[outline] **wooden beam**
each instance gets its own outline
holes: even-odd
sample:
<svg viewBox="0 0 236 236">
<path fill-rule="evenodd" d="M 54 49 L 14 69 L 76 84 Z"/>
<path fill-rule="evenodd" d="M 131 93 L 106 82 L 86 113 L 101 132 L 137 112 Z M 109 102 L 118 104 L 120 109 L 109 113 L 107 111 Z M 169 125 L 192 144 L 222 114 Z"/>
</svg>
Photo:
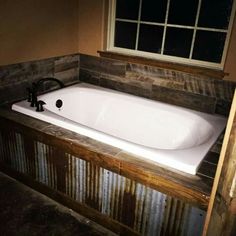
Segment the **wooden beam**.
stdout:
<svg viewBox="0 0 236 236">
<path fill-rule="evenodd" d="M 230 161 L 236 161 L 236 156 L 234 156 L 232 150 L 230 150 L 236 142 L 235 136 L 236 130 L 236 89 L 235 92 L 234 97 L 230 113 L 224 138 L 219 161 L 214 181 L 210 199 L 207 212 L 205 223 L 202 236 L 209 235 L 210 230 L 211 230 L 209 226 L 211 221 L 220 222 L 215 224 L 221 229 L 217 231 L 217 235 L 221 235 L 219 231 L 222 230 L 223 226 L 220 228 L 219 223 L 223 223 L 224 219 L 218 220 L 216 214 L 213 214 L 214 205 L 216 202 L 216 195 L 217 193 L 221 196 L 218 202 L 221 206 L 227 204 L 229 196 L 225 196 L 229 193 L 231 186 L 228 185 L 233 182 L 232 174 L 235 174 L 235 167 L 231 169 L 232 165 L 228 165 Z M 227 214 L 228 208 L 227 210 L 227 205 L 222 208 L 222 213 Z M 230 172 L 230 181 L 227 180 Z M 224 181 L 224 184 L 221 184 L 220 181 Z M 225 204 L 222 203 L 225 202 Z"/>
</svg>

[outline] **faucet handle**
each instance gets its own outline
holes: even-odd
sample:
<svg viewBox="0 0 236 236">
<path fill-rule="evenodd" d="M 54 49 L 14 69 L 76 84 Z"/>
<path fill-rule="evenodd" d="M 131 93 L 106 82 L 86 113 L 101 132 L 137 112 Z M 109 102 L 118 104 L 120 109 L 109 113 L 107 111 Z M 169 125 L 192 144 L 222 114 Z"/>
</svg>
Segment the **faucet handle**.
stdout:
<svg viewBox="0 0 236 236">
<path fill-rule="evenodd" d="M 36 102 L 36 111 L 38 112 L 40 112 L 44 111 L 43 106 L 44 105 L 46 104 L 44 101 L 40 100 Z"/>
</svg>

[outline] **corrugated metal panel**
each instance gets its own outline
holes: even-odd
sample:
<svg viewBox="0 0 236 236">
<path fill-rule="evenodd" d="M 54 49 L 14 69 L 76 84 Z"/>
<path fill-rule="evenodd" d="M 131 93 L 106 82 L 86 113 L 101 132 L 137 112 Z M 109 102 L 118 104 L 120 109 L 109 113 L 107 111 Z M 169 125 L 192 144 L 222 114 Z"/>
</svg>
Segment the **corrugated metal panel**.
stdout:
<svg viewBox="0 0 236 236">
<path fill-rule="evenodd" d="M 83 204 L 85 204 L 114 219 L 128 226 L 142 235 L 154 236 L 159 235 L 185 235 L 196 236 L 201 234 L 202 227 L 204 222 L 205 212 L 181 201 L 173 198 L 141 184 L 83 160 L 67 153 L 64 153 L 65 157 L 65 162 L 63 165 L 65 188 L 65 193 L 73 199 Z M 49 146 L 37 141 L 32 141 L 35 157 L 31 160 L 27 160 L 28 156 L 25 153 L 25 139 L 18 133 L 11 133 L 8 141 L 4 140 L 4 135 L 0 137 L 0 145 L 1 161 L 9 158 L 8 163 L 16 170 L 22 173 L 32 174 L 31 168 L 33 163 L 35 171 L 35 179 L 39 182 L 47 185 L 56 190 L 59 189 L 60 181 L 56 178 L 63 176 L 63 173 L 58 173 L 62 168 L 59 164 L 58 156 L 55 156 L 55 148 Z"/>
<path fill-rule="evenodd" d="M 18 161 L 18 168 L 17 170 L 22 173 L 26 173 L 27 168 L 26 165 L 26 160 L 24 146 L 22 140 L 21 134 L 17 133 L 15 133 L 16 137 L 16 155 L 18 155 L 19 156 Z"/>
<path fill-rule="evenodd" d="M 50 174 L 49 169 L 51 169 L 47 167 L 49 167 L 46 160 L 47 155 L 46 154 L 46 145 L 42 144 L 43 143 L 36 142 L 34 148 L 35 146 L 35 152 L 36 156 L 35 158 L 36 180 L 38 181 L 49 186 L 49 176 Z"/>
</svg>

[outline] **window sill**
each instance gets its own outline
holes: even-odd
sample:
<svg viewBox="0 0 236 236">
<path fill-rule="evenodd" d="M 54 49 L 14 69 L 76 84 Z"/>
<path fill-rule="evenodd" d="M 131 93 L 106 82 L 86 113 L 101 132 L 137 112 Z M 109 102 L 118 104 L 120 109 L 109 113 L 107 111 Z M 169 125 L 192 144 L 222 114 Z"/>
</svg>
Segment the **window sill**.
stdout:
<svg viewBox="0 0 236 236">
<path fill-rule="evenodd" d="M 188 65 L 181 64 L 177 63 L 161 61 L 142 57 L 130 55 L 123 54 L 115 52 L 107 51 L 98 51 L 99 55 L 102 57 L 119 60 L 126 61 L 132 63 L 134 63 L 146 65 L 158 67 L 180 71 L 187 73 L 209 77 L 220 79 L 222 79 L 228 74 L 221 70 L 211 69 L 207 68 Z"/>
</svg>

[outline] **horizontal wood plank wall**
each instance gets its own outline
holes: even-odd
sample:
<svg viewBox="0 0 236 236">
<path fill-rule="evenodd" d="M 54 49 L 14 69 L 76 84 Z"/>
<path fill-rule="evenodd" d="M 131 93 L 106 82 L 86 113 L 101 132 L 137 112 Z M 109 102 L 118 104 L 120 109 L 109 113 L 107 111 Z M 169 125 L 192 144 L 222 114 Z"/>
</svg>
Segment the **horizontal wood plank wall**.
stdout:
<svg viewBox="0 0 236 236">
<path fill-rule="evenodd" d="M 120 53 L 108 51 L 98 51 L 101 57 L 119 60 L 140 64 L 165 68 L 168 69 L 176 70 L 185 72 L 195 74 L 213 77 L 216 78 L 223 79 L 225 75 L 229 75 L 228 74 L 221 70 L 211 69 L 195 66 L 185 65 L 178 63 L 163 61 L 137 56 L 127 55 Z"/>
<path fill-rule="evenodd" d="M 133 179 L 125 177 L 125 169 L 128 170 L 128 166 L 122 171 L 120 171 L 120 162 L 110 159 L 110 163 L 106 159 L 109 155 L 102 156 L 87 149 L 87 150 L 74 144 L 71 140 L 67 142 L 62 140 L 58 137 L 45 134 L 21 125 L 3 118 L 0 119 L 0 166 L 2 171 L 12 174 L 18 179 L 61 202 L 88 217 L 116 232 L 125 235 L 200 235 L 205 217 L 205 211 L 202 210 L 182 201 L 162 193 Z M 196 230 L 192 231 L 192 225 L 197 225 Z"/>
<path fill-rule="evenodd" d="M 32 84 L 42 78 L 49 77 L 54 77 L 62 81 L 66 86 L 74 83 L 78 82 L 79 76 L 79 56 L 80 55 L 76 54 L 62 56 L 44 59 L 35 61 L 25 62 L 9 65 L 4 66 L 0 66 L 0 104 L 5 104 L 14 101 L 24 99 L 28 96 L 27 95 L 26 88 L 32 86 Z M 39 92 L 45 91 L 49 91 L 58 87 L 55 83 L 47 82 L 41 87 Z"/>
<path fill-rule="evenodd" d="M 162 102 L 184 107 L 203 112 L 228 116 L 236 83 L 232 81 L 226 81 L 218 78 L 216 73 L 211 70 L 202 71 L 199 67 L 194 73 L 185 66 L 181 69 L 172 65 L 168 68 L 159 64 L 153 64 L 149 62 L 143 64 L 138 61 L 128 60 L 124 58 L 112 58 L 97 57 L 80 54 L 80 81 L 91 83 L 100 86 L 108 88 Z"/>
</svg>

